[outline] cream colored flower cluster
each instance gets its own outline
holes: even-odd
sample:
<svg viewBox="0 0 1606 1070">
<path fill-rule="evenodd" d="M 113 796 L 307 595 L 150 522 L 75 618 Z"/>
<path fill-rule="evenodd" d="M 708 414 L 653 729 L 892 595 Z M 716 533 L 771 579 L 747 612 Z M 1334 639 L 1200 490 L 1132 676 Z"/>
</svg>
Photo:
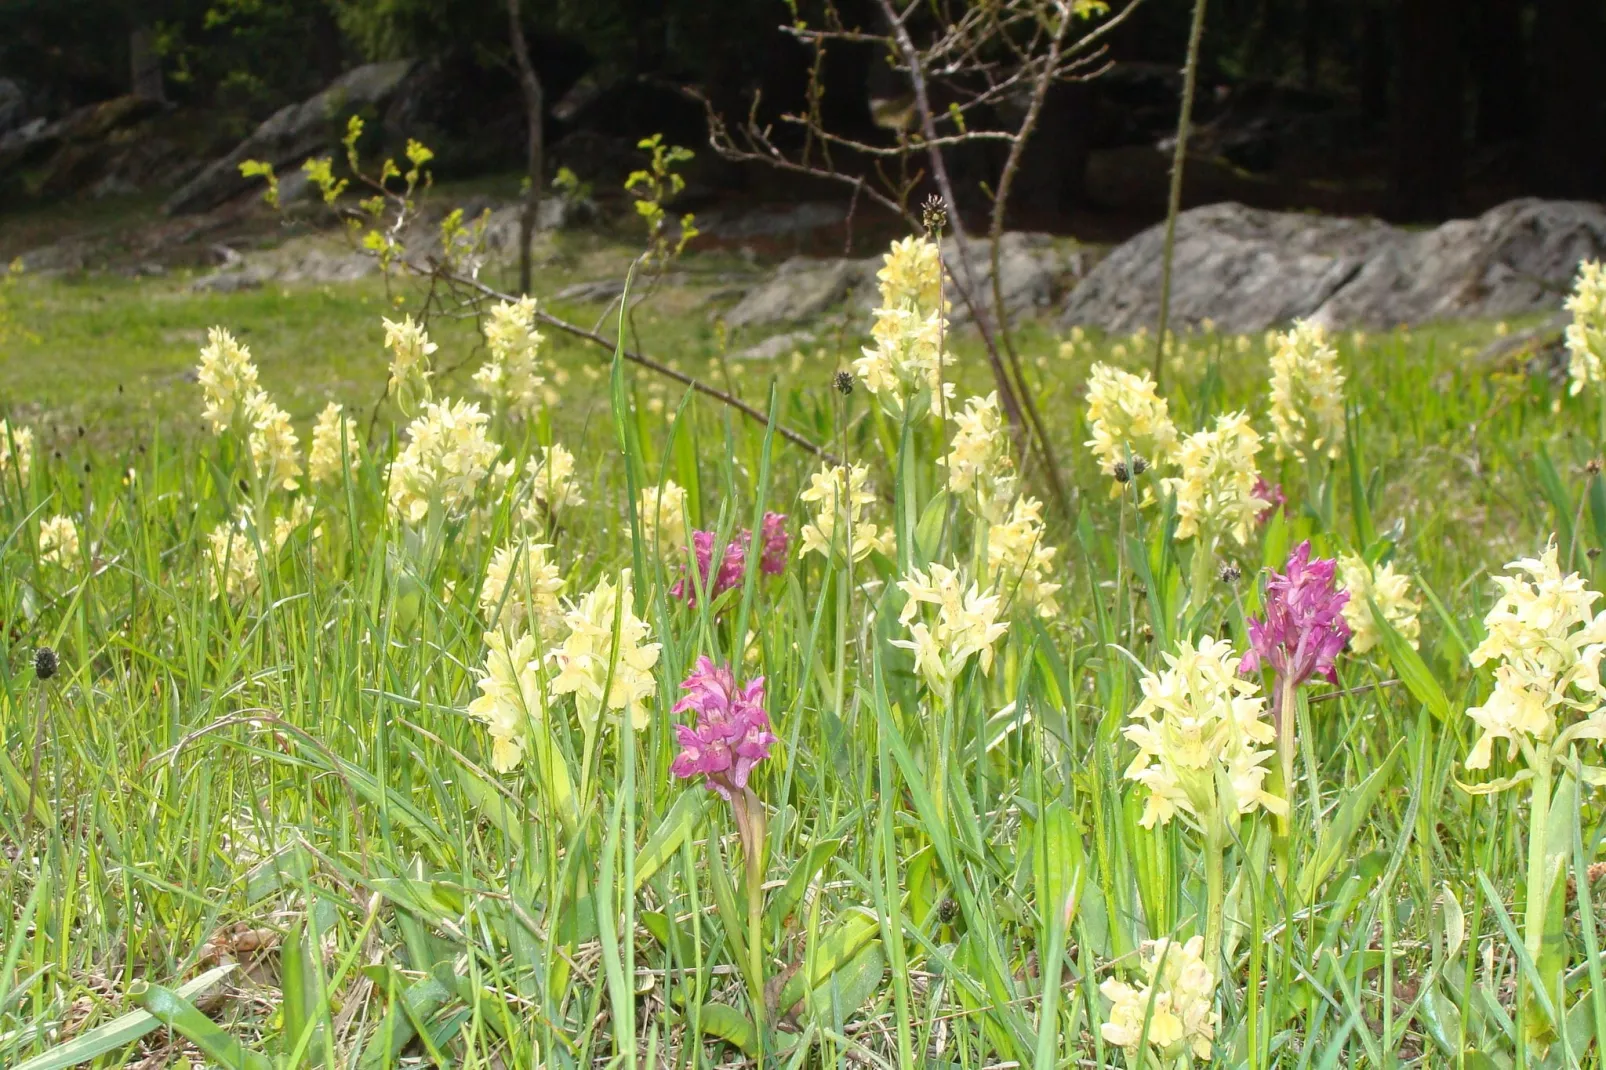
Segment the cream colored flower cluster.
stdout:
<svg viewBox="0 0 1606 1070">
<path fill-rule="evenodd" d="M 908 597 L 899 621 L 910 632 L 910 640 L 894 640 L 892 644 L 913 651 L 916 669 L 934 693 L 945 696 L 971 657 L 976 656 L 983 673 L 990 673 L 996 643 L 1007 631 L 1007 625 L 999 620 L 1003 600 L 994 589 L 982 590 L 978 583 L 971 582 L 967 588 L 963 575 L 956 569 L 934 562 L 928 571 L 914 569 L 897 585 Z M 921 619 L 923 605 L 937 607 L 933 624 Z"/>
<path fill-rule="evenodd" d="M 1204 961 L 1204 937 L 1195 935 L 1184 944 L 1163 938 L 1144 945 L 1142 959 L 1145 983 L 1136 987 L 1112 978 L 1101 983 L 1100 992 L 1112 1005 L 1107 1019 L 1099 1029 L 1104 1040 L 1125 1050 L 1129 1067 L 1150 1065 L 1146 1056 L 1151 1053 L 1165 1066 L 1174 1066 L 1177 1060 L 1210 1059 L 1219 1015 L 1214 1009 L 1216 978 Z M 1149 1052 L 1139 1052 L 1140 1042 Z"/>
<path fill-rule="evenodd" d="M 662 487 L 646 487 L 639 493 L 638 514 L 644 546 L 658 547 L 659 551 L 672 557 L 683 553 L 689 544 L 691 528 L 687 505 L 687 492 L 672 480 L 666 480 Z"/>
<path fill-rule="evenodd" d="M 1587 384 L 1606 381 L 1606 266 L 1598 261 L 1586 261 L 1580 264 L 1573 291 L 1565 303 L 1565 309 L 1572 314 L 1572 321 L 1565 330 L 1565 343 L 1569 356 L 1570 395 L 1578 395 Z"/>
<path fill-rule="evenodd" d="M 1371 566 L 1361 557 L 1344 555 L 1339 558 L 1340 586 L 1351 594 L 1342 611 L 1345 621 L 1353 632 L 1348 645 L 1353 653 L 1362 654 L 1374 648 L 1382 639 L 1369 603 L 1374 604 L 1383 617 L 1413 648 L 1417 648 L 1420 630 L 1419 605 L 1411 595 L 1410 576 L 1395 571 L 1390 564 Z"/>
<path fill-rule="evenodd" d="M 290 490 L 296 490 L 301 472 L 298 437 L 290 421 L 289 414 L 259 390 L 248 401 L 251 424 L 247 439 L 256 475 L 269 487 Z"/>
<path fill-rule="evenodd" d="M 627 568 L 620 574 L 618 587 L 604 578 L 553 626 L 554 630 L 568 629 L 563 643 L 542 657 L 537 634 L 508 627 L 486 632 L 487 655 L 478 687 L 482 693 L 468 706 L 468 713 L 486 725 L 492 740 L 492 766 L 498 773 L 517 768 L 529 743 L 529 730 L 546 724 L 549 696 L 574 694 L 577 712 L 588 733 L 593 732 L 604 709 L 627 714 L 632 729 L 643 730 L 651 719 L 648 703 L 656 693 L 655 667 L 661 646 L 650 641 L 650 628 L 632 610 L 631 574 Z M 523 546 L 527 560 L 540 560 L 542 599 L 551 598 L 554 605 L 559 581 L 546 559 L 544 546 Z M 525 623 L 545 614 L 547 606 L 525 611 Z M 493 609 L 482 590 L 481 608 Z M 487 591 L 494 581 L 487 575 Z"/>
<path fill-rule="evenodd" d="M 1320 324 L 1296 320 L 1289 332 L 1279 335 L 1269 361 L 1272 370 L 1270 415 L 1277 458 L 1291 455 L 1309 463 L 1323 454 L 1334 459 L 1341 454 L 1345 438 L 1344 375 L 1339 368 L 1337 351 L 1330 345 Z"/>
<path fill-rule="evenodd" d="M 492 740 L 491 768 L 500 773 L 511 771 L 520 764 L 529 721 L 545 723 L 545 682 L 533 635 L 525 633 L 511 639 L 507 633 L 491 631 L 485 634 L 487 652 L 482 675 L 477 683 L 481 693 L 468 705 L 468 713 L 486 725 Z"/>
<path fill-rule="evenodd" d="M 646 727 L 651 715 L 647 704 L 656 692 L 656 680 L 652 672 L 660 653 L 660 644 L 650 641 L 650 627 L 633 612 L 630 569 L 622 570 L 617 587 L 604 579 L 563 617 L 570 633 L 552 656 L 559 670 L 552 682 L 553 693 L 574 694 L 577 711 L 584 722 L 594 726 L 604 708 L 619 713 L 627 713 L 631 726 L 638 731 Z"/>
<path fill-rule="evenodd" d="M 893 550 L 893 532 L 864 519 L 864 509 L 876 500 L 868 481 L 868 468 L 860 465 L 847 467 L 825 465 L 812 476 L 809 488 L 801 492 L 800 499 L 811 507 L 811 521 L 801 529 L 802 552 L 816 552 L 828 558 L 835 553 L 845 553 L 851 543 L 853 561 L 859 561 L 876 551 L 890 555 Z"/>
<path fill-rule="evenodd" d="M 1001 521 L 1014 496 L 1017 481 L 1014 464 L 1010 454 L 1010 441 L 996 390 L 985 397 L 972 397 L 966 402 L 964 410 L 955 414 L 956 429 L 952 438 L 949 453 L 939 461 L 947 467 L 949 491 L 960 497 L 975 514 L 991 522 Z"/>
<path fill-rule="evenodd" d="M 532 419 L 539 412 L 544 382 L 540 352 L 545 337 L 533 328 L 537 303 L 534 298 L 524 297 L 515 302 L 501 302 L 492 308 L 484 331 L 490 358 L 473 376 L 475 384 L 495 402 L 511 419 Z"/>
<path fill-rule="evenodd" d="M 249 399 L 258 392 L 258 371 L 247 348 L 239 343 L 225 328 L 214 326 L 208 330 L 208 342 L 201 350 L 197 377 L 203 391 L 205 403 L 204 417 L 210 422 L 213 432 L 221 434 L 235 425 L 236 420 L 249 414 Z"/>
<path fill-rule="evenodd" d="M 232 603 L 255 593 L 260 584 L 257 550 L 252 532 L 242 518 L 240 522 L 219 524 L 208 535 L 209 585 L 211 597 L 215 598 L 222 594 Z"/>
<path fill-rule="evenodd" d="M 384 332 L 384 344 L 391 352 L 387 390 L 394 395 L 403 412 L 410 415 L 419 403 L 430 401 L 431 395 L 429 380 L 431 373 L 429 358 L 439 347 L 430 340 L 423 326 L 417 323 L 408 315 L 399 323 L 382 317 Z"/>
<path fill-rule="evenodd" d="M 1181 475 L 1165 479 L 1164 484 L 1175 497 L 1179 521 L 1175 536 L 1180 540 L 1200 536 L 1208 544 L 1229 533 L 1241 545 L 1247 544 L 1258 516 L 1268 503 L 1253 494 L 1259 475 L 1255 460 L 1262 442 L 1245 412 L 1218 415 L 1214 428 L 1189 435 L 1182 442 L 1176 456 Z"/>
<path fill-rule="evenodd" d="M 1016 500 L 1007 518 L 990 526 L 987 538 L 987 564 L 989 581 L 994 589 L 1001 592 L 1007 604 L 1029 607 L 1044 619 L 1051 619 L 1059 612 L 1056 595 L 1063 585 L 1049 581 L 1058 549 L 1047 544 L 1044 537 L 1043 506 L 1037 499 L 1024 497 Z"/>
<path fill-rule="evenodd" d="M 209 330 L 209 343 L 201 349 L 197 374 L 205 399 L 204 415 L 216 434 L 235 429 L 244 433 L 256 475 L 267 488 L 295 490 L 301 473 L 299 440 L 288 415 L 258 385 L 258 372 L 247 349 L 220 326 Z"/>
<path fill-rule="evenodd" d="M 947 311 L 943 296 L 943 271 L 939 246 L 924 236 L 911 236 L 893 242 L 877 274 L 882 308 L 907 307 L 926 312 Z"/>
<path fill-rule="evenodd" d="M 78 528 L 74 520 L 66 515 L 55 515 L 41 523 L 38 542 L 41 561 L 63 567 L 70 567 L 78 561 L 81 552 Z"/>
<path fill-rule="evenodd" d="M 500 448 L 485 434 L 489 418 L 475 403 L 448 400 L 430 404 L 407 426 L 408 441 L 391 466 L 388 477 L 390 504 L 407 523 L 418 523 L 428 516 L 432 502 L 437 502 L 449 512 L 461 511 L 473 498 L 480 483 L 486 478 Z"/>
<path fill-rule="evenodd" d="M 541 459 L 531 471 L 529 479 L 529 491 L 523 510 L 523 518 L 526 523 L 543 527 L 567 509 L 583 505 L 585 500 L 575 476 L 576 464 L 573 454 L 564 446 L 555 443 L 542 449 Z"/>
<path fill-rule="evenodd" d="M 564 584 L 557 565 L 549 556 L 550 546 L 522 537 L 498 548 L 493 553 L 478 598 L 478 604 L 491 630 L 530 630 L 550 641 L 555 640 L 562 622 L 562 612 L 558 599 Z"/>
<path fill-rule="evenodd" d="M 1276 740 L 1275 728 L 1262 717 L 1264 703 L 1256 683 L 1237 674 L 1239 658 L 1228 641 L 1205 636 L 1196 644 L 1184 639 L 1175 653 L 1165 654 L 1166 670 L 1148 673 L 1141 681 L 1143 700 L 1130 714 L 1131 723 L 1121 730 L 1140 750 L 1124 775 L 1149 789 L 1141 824 L 1146 827 L 1167 824 L 1179 809 L 1205 824 L 1262 808 L 1277 815 L 1288 813 L 1286 801 L 1264 790 L 1265 761 L 1273 752 L 1258 747 Z"/>
<path fill-rule="evenodd" d="M 34 437 L 32 429 L 25 426 L 14 426 L 0 418 L 0 478 L 7 481 L 14 479 L 23 482 L 27 481 L 31 468 Z"/>
<path fill-rule="evenodd" d="M 469 704 L 468 713 L 485 724 L 492 739 L 492 768 L 499 773 L 511 771 L 520 764 L 529 725 L 533 720 L 538 726 L 545 723 L 546 682 L 543 677 L 543 665 L 536 652 L 534 637 L 526 632 L 513 639 L 501 631 L 486 632 L 487 653 L 482 677 L 477 681 L 481 693 Z"/>
<path fill-rule="evenodd" d="M 308 462 L 308 476 L 313 484 L 339 483 L 345 470 L 356 473 L 361 461 L 359 442 L 351 422 L 344 417 L 341 404 L 331 401 L 326 404 L 314 426 Z"/>
<path fill-rule="evenodd" d="M 218 524 L 209 534 L 207 551 L 209 592 L 212 599 L 224 594 L 231 603 L 255 593 L 260 588 L 259 554 L 256 542 L 258 536 L 252 510 L 244 506 L 235 521 Z M 311 503 L 304 498 L 295 498 L 289 513 L 274 517 L 272 536 L 260 547 L 269 567 L 277 561 L 290 537 L 313 518 Z M 314 529 L 312 537 L 317 538 L 322 530 Z"/>
<path fill-rule="evenodd" d="M 1129 464 L 1138 456 L 1154 466 L 1169 462 L 1176 452 L 1178 435 L 1169 415 L 1168 401 L 1157 394 L 1156 386 L 1146 373 L 1138 375 L 1101 363 L 1091 365 L 1087 385 L 1087 421 L 1092 437 L 1086 441 L 1106 475 L 1113 475 L 1118 464 Z"/>
<path fill-rule="evenodd" d="M 952 360 L 946 351 L 946 311 L 942 297 L 942 270 L 938 246 L 921 236 L 894 242 L 878 275 L 881 285 L 881 305 L 875 311 L 871 334 L 876 346 L 864 348 L 854 364 L 855 371 L 888 412 L 901 417 L 908 402 L 926 390 L 944 413 L 955 389 L 944 373 Z"/>
<path fill-rule="evenodd" d="M 1466 761 L 1468 769 L 1488 768 L 1495 739 L 1506 739 L 1508 757 L 1514 757 L 1523 742 L 1561 743 L 1568 739 L 1606 739 L 1606 721 L 1599 667 L 1606 648 L 1606 611 L 1596 615 L 1592 609 L 1601 594 L 1588 588 L 1578 574 L 1561 575 L 1557 548 L 1553 542 L 1539 559 L 1521 559 L 1506 566 L 1519 574 L 1494 578 L 1501 595 L 1485 617 L 1486 637 L 1470 655 L 1475 667 L 1497 660 L 1494 689 L 1484 704 L 1466 711 L 1482 731 Z M 1558 713 L 1572 709 L 1583 717 L 1558 733 Z"/>
</svg>

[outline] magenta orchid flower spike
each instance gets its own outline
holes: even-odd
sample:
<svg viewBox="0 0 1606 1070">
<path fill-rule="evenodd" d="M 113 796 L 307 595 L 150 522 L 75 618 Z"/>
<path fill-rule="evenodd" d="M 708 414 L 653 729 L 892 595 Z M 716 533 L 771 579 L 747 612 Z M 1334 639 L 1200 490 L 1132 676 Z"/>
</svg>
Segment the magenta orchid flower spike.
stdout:
<svg viewBox="0 0 1606 1070">
<path fill-rule="evenodd" d="M 1265 620 L 1251 618 L 1248 624 L 1251 649 L 1243 658 L 1239 670 L 1246 673 L 1258 671 L 1263 665 L 1269 666 L 1286 686 L 1297 687 L 1316 674 L 1336 682 L 1335 658 L 1348 643 L 1352 631 L 1341 614 L 1350 594 L 1335 587 L 1336 559 L 1310 560 L 1311 548 L 1308 540 L 1300 544 L 1289 557 L 1285 573 L 1272 573 L 1266 585 Z"/>
<path fill-rule="evenodd" d="M 777 738 L 770 730 L 770 722 L 764 707 L 764 678 L 758 677 L 739 688 L 731 669 L 717 666 L 704 655 L 682 685 L 685 695 L 674 708 L 675 712 L 695 711 L 695 725 L 675 725 L 681 752 L 673 761 L 671 771 L 683 780 L 703 775 L 707 787 L 733 803 L 745 791 L 751 771 L 757 763 L 768 757 Z"/>
<path fill-rule="evenodd" d="M 1286 496 L 1280 485 L 1269 482 L 1261 475 L 1252 490 L 1252 496 L 1267 504 L 1256 516 L 1257 523 L 1263 525 L 1269 522 L 1278 509 L 1286 505 Z"/>
<path fill-rule="evenodd" d="M 753 540 L 751 530 L 744 530 L 725 545 L 719 555 L 717 570 L 713 567 L 715 556 L 715 532 L 699 530 L 692 533 L 692 556 L 704 590 L 712 598 L 741 585 L 746 574 L 747 558 Z M 768 575 L 777 575 L 784 571 L 791 537 L 785 529 L 785 514 L 770 512 L 765 514 L 760 531 L 760 571 Z M 694 607 L 697 602 L 697 585 L 690 575 L 684 574 L 671 590 L 671 595 Z"/>
</svg>

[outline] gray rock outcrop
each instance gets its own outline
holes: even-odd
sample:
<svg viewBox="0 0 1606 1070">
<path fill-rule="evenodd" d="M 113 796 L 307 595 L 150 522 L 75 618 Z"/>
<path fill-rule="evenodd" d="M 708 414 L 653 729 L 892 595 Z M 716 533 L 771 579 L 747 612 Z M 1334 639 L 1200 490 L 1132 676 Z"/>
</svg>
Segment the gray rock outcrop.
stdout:
<svg viewBox="0 0 1606 1070">
<path fill-rule="evenodd" d="M 1368 219 L 1334 218 L 1260 210 L 1229 202 L 1193 209 L 1178 216 L 1170 320 L 1177 327 L 1197 326 L 1208 318 L 1226 332 L 1258 331 L 1304 317 L 1332 327 L 1389 327 L 1452 318 L 1505 316 L 1559 307 L 1581 259 L 1606 255 L 1606 209 L 1596 204 L 1519 199 L 1497 207 L 1475 219 L 1451 221 L 1431 230 L 1406 230 Z M 1123 333 L 1157 325 L 1164 225 L 1156 225 L 1116 248 L 1067 297 L 1061 321 Z"/>
<path fill-rule="evenodd" d="M 844 300 L 868 279 L 873 281 L 877 264 L 875 260 L 822 259 L 797 256 L 784 261 L 771 278 L 748 292 L 725 316 L 725 323 L 733 329 L 798 321 L 814 318 Z"/>
<path fill-rule="evenodd" d="M 881 256 L 864 259 L 816 258 L 798 256 L 783 262 L 770 278 L 747 292 L 724 318 L 730 328 L 758 327 L 812 319 L 845 301 L 864 312 L 877 304 L 876 274 L 882 263 Z M 999 252 L 1000 284 L 1006 310 L 1012 318 L 1051 306 L 1067 280 L 1080 272 L 1080 255 L 1049 235 L 1011 232 L 1002 235 Z M 970 258 L 977 298 L 990 308 L 993 302 L 991 244 L 986 240 L 971 240 Z M 951 320 L 956 323 L 969 322 L 972 312 L 950 281 Z M 952 238 L 943 241 L 943 256 L 951 271 L 959 271 L 957 246 Z"/>
<path fill-rule="evenodd" d="M 282 171 L 297 167 L 307 158 L 338 149 L 349 115 L 382 109 L 414 67 L 412 60 L 400 60 L 363 65 L 347 72 L 309 99 L 280 109 L 226 155 L 212 162 L 171 196 L 163 207 L 169 215 L 206 211 L 260 184 L 260 180 L 242 178 L 238 166 L 247 159 L 266 160 Z"/>
</svg>

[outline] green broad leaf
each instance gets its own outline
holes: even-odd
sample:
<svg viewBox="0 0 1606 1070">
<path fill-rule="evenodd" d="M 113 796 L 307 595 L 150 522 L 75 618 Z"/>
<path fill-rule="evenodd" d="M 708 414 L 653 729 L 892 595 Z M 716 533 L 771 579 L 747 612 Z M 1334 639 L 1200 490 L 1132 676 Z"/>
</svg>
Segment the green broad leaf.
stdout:
<svg viewBox="0 0 1606 1070">
<path fill-rule="evenodd" d="M 304 923 L 298 920 L 289 933 L 281 950 L 282 976 L 281 980 L 283 1027 L 281 1033 L 286 1051 L 310 1052 L 314 1050 L 312 1034 L 318 1019 L 318 999 L 315 969 Z"/>
<path fill-rule="evenodd" d="M 756 1027 L 750 1019 L 734 1008 L 723 1004 L 705 1004 L 700 1009 L 698 1017 L 698 1027 L 704 1035 L 716 1037 L 729 1043 L 751 1058 L 757 1058 L 760 1053 L 759 1037 Z"/>
<path fill-rule="evenodd" d="M 399 972 L 386 963 L 365 968 L 364 972 L 382 992 L 400 994 L 391 1003 L 373 1034 L 358 1064 L 359 1070 L 369 1070 L 394 1065 L 401 1052 L 416 1037 L 419 1026 L 434 1016 L 455 995 L 455 974 L 443 966 L 418 981 L 408 983 Z"/>
<path fill-rule="evenodd" d="M 1274 512 L 1264 528 L 1262 562 L 1264 567 L 1280 571 L 1284 569 L 1290 548 L 1291 537 L 1284 508 L 1278 508 Z"/>
<path fill-rule="evenodd" d="M 1359 413 L 1354 405 L 1349 405 L 1347 412 L 1346 456 L 1351 495 L 1351 509 L 1356 536 L 1355 543 L 1358 547 L 1370 546 L 1377 540 L 1370 510 L 1370 504 L 1362 472 L 1362 437 Z"/>
<path fill-rule="evenodd" d="M 1046 806 L 1036 831 L 1033 868 L 1036 881 L 1037 907 L 1043 932 L 1067 933 L 1073 920 L 1086 868 L 1082 829 L 1078 818 L 1057 798 Z"/>
<path fill-rule="evenodd" d="M 1591 1050 L 1596 1036 L 1597 1023 L 1591 997 L 1586 994 L 1584 998 L 1579 999 L 1565 1016 L 1566 1048 L 1576 1055 L 1581 1055 Z M 1551 1055 L 1565 1058 L 1564 1045 L 1558 1044 L 1552 1050 Z M 1572 1061 L 1557 1061 L 1557 1067 L 1579 1065 Z"/>
<path fill-rule="evenodd" d="M 1375 602 L 1369 599 L 1369 603 L 1382 643 L 1391 663 L 1411 694 L 1441 722 L 1447 722 L 1451 716 L 1450 703 L 1441 686 L 1419 654 L 1382 615 Z"/>
<path fill-rule="evenodd" d="M 1606 480 L 1598 474 L 1590 479 L 1587 496 L 1595 547 L 1606 549 Z M 1598 576 L 1602 567 L 1597 559 L 1595 567 L 1597 589 L 1599 585 Z"/>
<path fill-rule="evenodd" d="M 809 885 L 833 856 L 840 850 L 842 841 L 838 839 L 827 839 L 812 845 L 793 869 L 785 884 L 772 898 L 766 910 L 766 918 L 773 924 L 784 924 L 786 919 L 801 901 Z"/>
<path fill-rule="evenodd" d="M 701 828 L 706 817 L 708 792 L 700 790 L 684 790 L 634 859 L 634 888 L 637 892 L 670 860 L 683 844 Z"/>
<path fill-rule="evenodd" d="M 1466 938 L 1466 926 L 1465 913 L 1448 882 L 1443 882 L 1441 886 L 1440 905 L 1444 944 L 1444 959 L 1446 963 L 1455 963 Z"/>
<path fill-rule="evenodd" d="M 454 920 L 462 916 L 464 904 L 460 892 L 456 889 L 430 882 L 404 877 L 377 877 L 365 881 L 370 888 L 391 902 L 425 919 Z"/>
<path fill-rule="evenodd" d="M 1448 1057 L 1454 1056 L 1459 1050 L 1459 1039 L 1462 1027 L 1460 1010 L 1455 1002 L 1444 994 L 1436 983 L 1422 1001 L 1420 1018 L 1429 1036 L 1441 1053 Z"/>
<path fill-rule="evenodd" d="M 924 562 L 935 560 L 938 555 L 949 503 L 949 494 L 945 491 L 938 491 L 926 505 L 916 526 L 914 535 L 916 551 L 920 560 Z"/>
<path fill-rule="evenodd" d="M 298 885 L 311 875 L 311 857 L 301 845 L 291 845 L 275 853 L 252 868 L 246 875 L 246 902 L 253 904 L 283 888 Z"/>
<path fill-rule="evenodd" d="M 793 974 L 784 985 L 776 1002 L 776 1010 L 784 1011 L 796 1005 L 810 989 L 817 988 L 834 973 L 848 964 L 879 931 L 879 921 L 867 911 L 854 910 L 841 919 L 834 928 L 811 947 L 805 957 L 805 966 Z"/>
<path fill-rule="evenodd" d="M 720 853 L 717 837 L 710 837 L 708 841 L 709 861 L 709 874 L 717 913 L 724 928 L 734 961 L 742 965 L 747 962 L 745 930 L 745 920 L 737 905 L 736 896 L 726 869 L 727 861 Z"/>
<path fill-rule="evenodd" d="M 30 792 L 30 781 L 19 771 L 4 751 L 0 749 L 0 777 L 4 782 L 6 790 L 11 797 L 19 814 L 24 810 L 28 810 L 34 821 L 47 828 L 53 826 L 54 822 L 44 798 L 42 792 Z M 32 798 L 32 805 L 29 809 L 30 794 Z"/>
<path fill-rule="evenodd" d="M 1431 586 L 1421 576 L 1415 576 L 1415 581 L 1428 601 L 1433 606 L 1447 635 L 1452 639 L 1458 649 L 1460 658 L 1468 658 L 1474 646 L 1464 634 L 1458 621 Z"/>
<path fill-rule="evenodd" d="M 672 953 L 679 962 L 692 962 L 694 957 L 694 950 L 685 935 L 666 913 L 655 911 L 642 911 L 637 914 L 637 920 L 660 945 Z"/>
<path fill-rule="evenodd" d="M 1584 765 L 1580 765 L 1577 770 L 1579 778 L 1582 782 L 1593 787 L 1606 786 L 1606 768 Z"/>
<path fill-rule="evenodd" d="M 491 783 L 463 763 L 458 762 L 460 774 L 455 780 L 478 813 L 492 823 L 512 843 L 521 842 L 523 837 L 524 809 L 523 803 L 499 790 Z"/>
<path fill-rule="evenodd" d="M 1533 463 L 1533 469 L 1536 479 L 1554 511 L 1556 527 L 1560 542 L 1561 558 L 1564 562 L 1570 559 L 1575 535 L 1573 526 L 1574 506 L 1572 498 L 1549 456 L 1544 444 L 1539 444 Z"/>
<path fill-rule="evenodd" d="M 239 1041 L 175 991 L 142 981 L 137 981 L 130 987 L 129 996 L 163 1025 L 178 1033 L 197 1046 L 210 1059 L 229 1070 L 274 1070 L 272 1062 L 262 1054 L 244 1048 Z"/>
<path fill-rule="evenodd" d="M 1558 1018 L 1547 987 L 1537 965 L 1528 953 L 1524 941 L 1493 884 L 1481 869 L 1477 873 L 1478 883 L 1487 903 L 1517 960 L 1528 986 L 1527 993 L 1529 998 L 1524 1009 L 1526 1034 L 1532 1038 L 1552 1029 Z"/>
<path fill-rule="evenodd" d="M 1354 790 L 1347 792 L 1333 819 L 1325 828 L 1315 851 L 1299 875 L 1300 902 L 1309 902 L 1343 860 L 1350 857 L 1355 838 L 1363 827 L 1378 796 L 1391 780 L 1403 751 L 1404 741 L 1399 740 L 1381 764 Z"/>
<path fill-rule="evenodd" d="M 145 1009 L 128 1013 L 82 1034 L 69 1041 L 15 1066 L 11 1070 L 60 1070 L 87 1062 L 101 1055 L 127 1046 L 159 1027 L 163 1023 Z M 230 964 L 215 968 L 181 986 L 174 994 L 183 999 L 193 999 L 213 987 L 237 967 Z"/>
<path fill-rule="evenodd" d="M 828 1022 L 845 1021 L 872 1000 L 884 987 L 887 959 L 880 939 L 868 943 L 853 959 L 810 993 L 808 1001 L 809 1010 L 817 1018 Z"/>
<path fill-rule="evenodd" d="M 1532 770 L 1524 769 L 1512 776 L 1475 784 L 1467 784 L 1456 778 L 1452 778 L 1458 787 L 1466 794 L 1476 796 L 1496 794 L 1510 789 L 1533 778 Z"/>
</svg>

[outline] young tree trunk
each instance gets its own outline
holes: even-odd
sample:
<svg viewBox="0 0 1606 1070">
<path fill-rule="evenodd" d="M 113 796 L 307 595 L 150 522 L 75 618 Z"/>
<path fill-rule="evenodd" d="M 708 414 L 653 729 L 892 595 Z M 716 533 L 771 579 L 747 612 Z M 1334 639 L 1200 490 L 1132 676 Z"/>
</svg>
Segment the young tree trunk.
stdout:
<svg viewBox="0 0 1606 1070">
<path fill-rule="evenodd" d="M 142 99 L 160 102 L 166 100 L 160 58 L 155 49 L 154 33 L 149 26 L 139 26 L 130 33 L 131 89 L 133 95 Z"/>
<path fill-rule="evenodd" d="M 1606 191 L 1606 148 L 1602 144 L 1603 131 L 1599 83 L 1599 53 L 1602 29 L 1597 4 L 1586 0 L 1543 0 L 1537 7 L 1534 48 L 1537 79 L 1537 127 L 1533 158 L 1535 191 L 1553 197 L 1594 198 Z"/>
<path fill-rule="evenodd" d="M 1464 171 L 1464 78 L 1458 28 L 1463 10 L 1458 0 L 1401 0 L 1398 10 L 1398 43 L 1395 67 L 1397 73 L 1393 120 L 1392 198 L 1394 214 L 1402 220 L 1435 220 L 1447 218 L 1460 209 Z"/>
<path fill-rule="evenodd" d="M 519 239 L 519 292 L 527 295 L 531 288 L 533 235 L 537 224 L 543 183 L 544 97 L 543 88 L 530 57 L 520 14 L 520 0 L 507 0 L 510 38 L 518 70 L 519 80 L 526 113 L 527 139 L 527 186 L 520 218 Z"/>
</svg>

